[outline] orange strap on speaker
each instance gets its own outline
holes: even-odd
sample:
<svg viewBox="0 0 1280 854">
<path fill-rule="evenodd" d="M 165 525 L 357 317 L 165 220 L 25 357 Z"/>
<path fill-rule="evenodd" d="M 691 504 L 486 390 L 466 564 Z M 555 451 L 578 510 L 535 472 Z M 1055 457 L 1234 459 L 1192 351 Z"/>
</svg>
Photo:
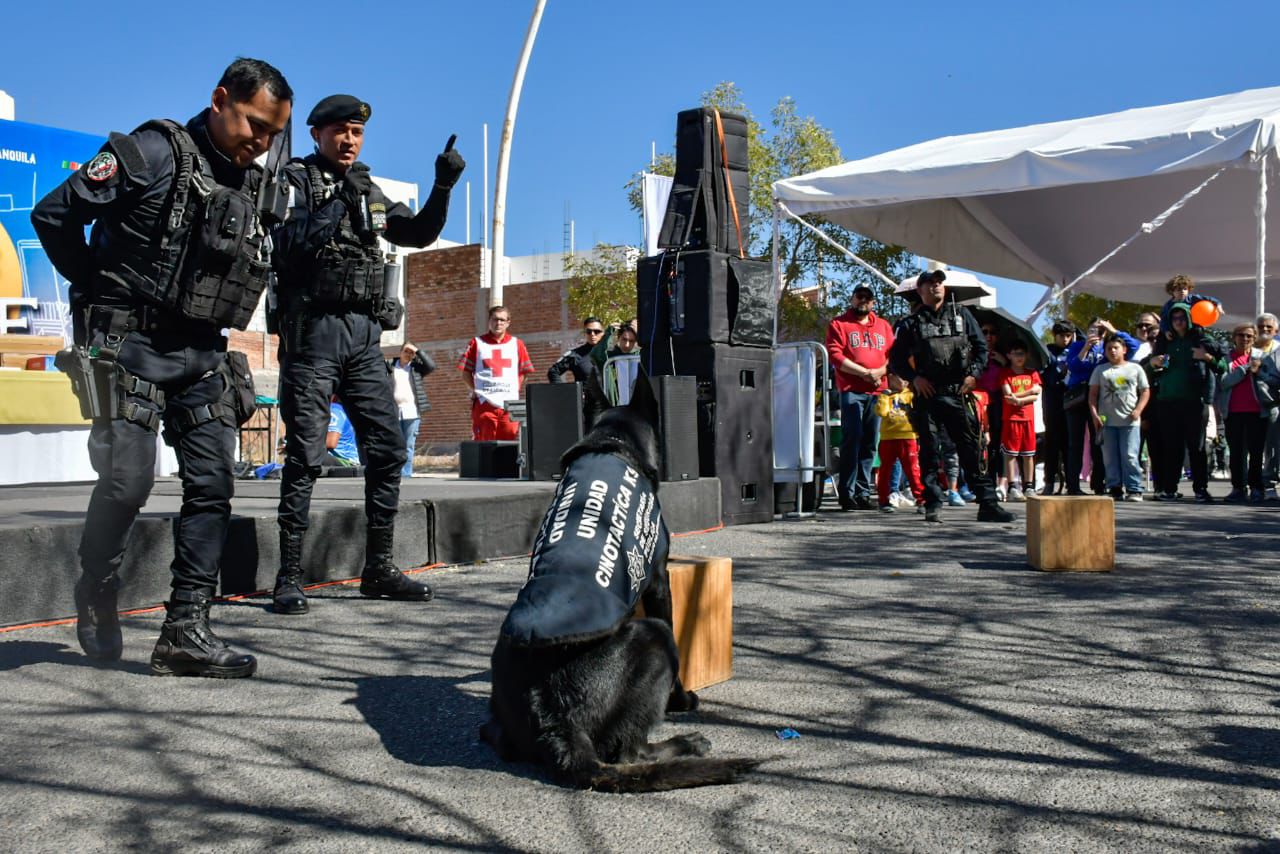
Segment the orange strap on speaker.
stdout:
<svg viewBox="0 0 1280 854">
<path fill-rule="evenodd" d="M 715 116 L 717 132 L 721 150 L 723 167 L 729 204 L 735 225 L 735 230 L 739 245 L 739 254 L 741 258 L 745 258 L 741 228 L 732 185 L 729 172 L 727 158 L 727 149 L 721 116 L 718 109 L 712 108 Z"/>
</svg>

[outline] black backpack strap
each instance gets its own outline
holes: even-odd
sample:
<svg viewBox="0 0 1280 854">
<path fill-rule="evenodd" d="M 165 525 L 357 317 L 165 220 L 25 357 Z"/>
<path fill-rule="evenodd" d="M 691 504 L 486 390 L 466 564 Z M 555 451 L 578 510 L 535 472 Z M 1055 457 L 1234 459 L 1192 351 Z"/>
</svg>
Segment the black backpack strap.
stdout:
<svg viewBox="0 0 1280 854">
<path fill-rule="evenodd" d="M 191 194 L 193 190 L 202 196 L 207 195 L 211 188 L 206 181 L 206 175 L 211 175 L 211 171 L 186 127 L 173 120 L 161 119 L 147 122 L 134 131 L 152 128 L 164 134 L 170 142 L 174 163 L 170 191 L 165 212 L 160 219 L 166 226 L 160 237 L 158 247 L 161 254 L 161 269 L 172 275 L 178 270 L 186 245 L 185 237 L 192 213 Z"/>
<path fill-rule="evenodd" d="M 315 164 L 304 162 L 308 178 L 308 182 L 310 189 L 310 209 L 315 210 L 325 199 L 325 185 L 322 172 Z"/>
</svg>

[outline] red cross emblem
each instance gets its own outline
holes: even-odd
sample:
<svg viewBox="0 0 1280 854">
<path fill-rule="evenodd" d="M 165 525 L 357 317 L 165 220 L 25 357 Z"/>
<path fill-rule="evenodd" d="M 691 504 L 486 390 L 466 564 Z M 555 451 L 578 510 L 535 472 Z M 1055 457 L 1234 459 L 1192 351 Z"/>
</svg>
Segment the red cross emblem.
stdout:
<svg viewBox="0 0 1280 854">
<path fill-rule="evenodd" d="M 491 358 L 482 359 L 482 363 L 485 367 L 490 369 L 494 377 L 501 377 L 505 368 L 514 365 L 513 361 L 504 359 L 500 351 L 495 350 Z"/>
</svg>

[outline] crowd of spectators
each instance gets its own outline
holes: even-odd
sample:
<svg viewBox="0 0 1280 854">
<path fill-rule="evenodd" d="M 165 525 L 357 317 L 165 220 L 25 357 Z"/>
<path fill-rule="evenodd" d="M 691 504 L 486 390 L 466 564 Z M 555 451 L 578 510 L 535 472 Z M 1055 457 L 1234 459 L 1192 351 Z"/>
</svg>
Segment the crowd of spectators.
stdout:
<svg viewBox="0 0 1280 854">
<path fill-rule="evenodd" d="M 1280 348 L 1277 317 L 1268 313 L 1232 328 L 1225 343 L 1198 323 L 1192 307 L 1209 300 L 1217 317 L 1217 301 L 1196 292 L 1190 276 L 1176 275 L 1165 285 L 1169 298 L 1159 312 L 1140 313 L 1131 331 L 1121 330 L 1105 317 L 1095 317 L 1083 331 L 1064 319 L 1053 323 L 1046 366 L 1031 371 L 1025 341 L 1003 341 L 997 323 L 980 324 L 990 356 L 969 396 L 980 426 L 986 469 L 1000 501 L 1018 501 L 1031 494 L 1108 495 L 1119 501 L 1215 501 L 1208 488 L 1213 459 L 1225 456 L 1231 484 L 1227 503 L 1260 503 L 1280 500 Z M 916 438 L 908 416 L 913 403 L 911 387 L 885 368 L 880 344 L 869 328 L 878 318 L 868 312 L 869 292 L 858 289 L 849 312 L 832 321 L 827 340 L 841 402 L 843 435 L 838 493 L 842 509 L 865 509 L 875 503 L 884 511 L 925 503 Z M 937 477 L 949 505 L 972 501 L 945 434 L 941 434 Z M 1037 460 L 1042 467 L 1043 483 L 1036 489 Z"/>
</svg>

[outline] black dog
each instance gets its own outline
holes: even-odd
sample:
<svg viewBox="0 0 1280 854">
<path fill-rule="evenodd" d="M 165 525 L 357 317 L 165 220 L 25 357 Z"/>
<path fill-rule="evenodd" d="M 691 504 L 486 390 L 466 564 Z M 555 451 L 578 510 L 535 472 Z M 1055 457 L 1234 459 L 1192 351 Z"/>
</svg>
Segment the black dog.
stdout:
<svg viewBox="0 0 1280 854">
<path fill-rule="evenodd" d="M 756 760 L 702 758 L 711 745 L 705 737 L 690 733 L 651 745 L 647 737 L 666 711 L 695 709 L 698 697 L 680 684 L 667 569 L 668 535 L 656 498 L 658 482 L 657 405 L 646 377 L 640 376 L 630 404 L 606 411 L 592 431 L 562 457 L 563 477 L 537 537 L 528 580 L 508 614 L 492 656 L 491 718 L 479 732 L 505 761 L 531 761 L 550 767 L 562 781 L 579 787 L 618 792 L 654 791 L 733 782 L 760 763 Z M 643 603 L 646 619 L 631 619 L 637 600 Z"/>
</svg>

